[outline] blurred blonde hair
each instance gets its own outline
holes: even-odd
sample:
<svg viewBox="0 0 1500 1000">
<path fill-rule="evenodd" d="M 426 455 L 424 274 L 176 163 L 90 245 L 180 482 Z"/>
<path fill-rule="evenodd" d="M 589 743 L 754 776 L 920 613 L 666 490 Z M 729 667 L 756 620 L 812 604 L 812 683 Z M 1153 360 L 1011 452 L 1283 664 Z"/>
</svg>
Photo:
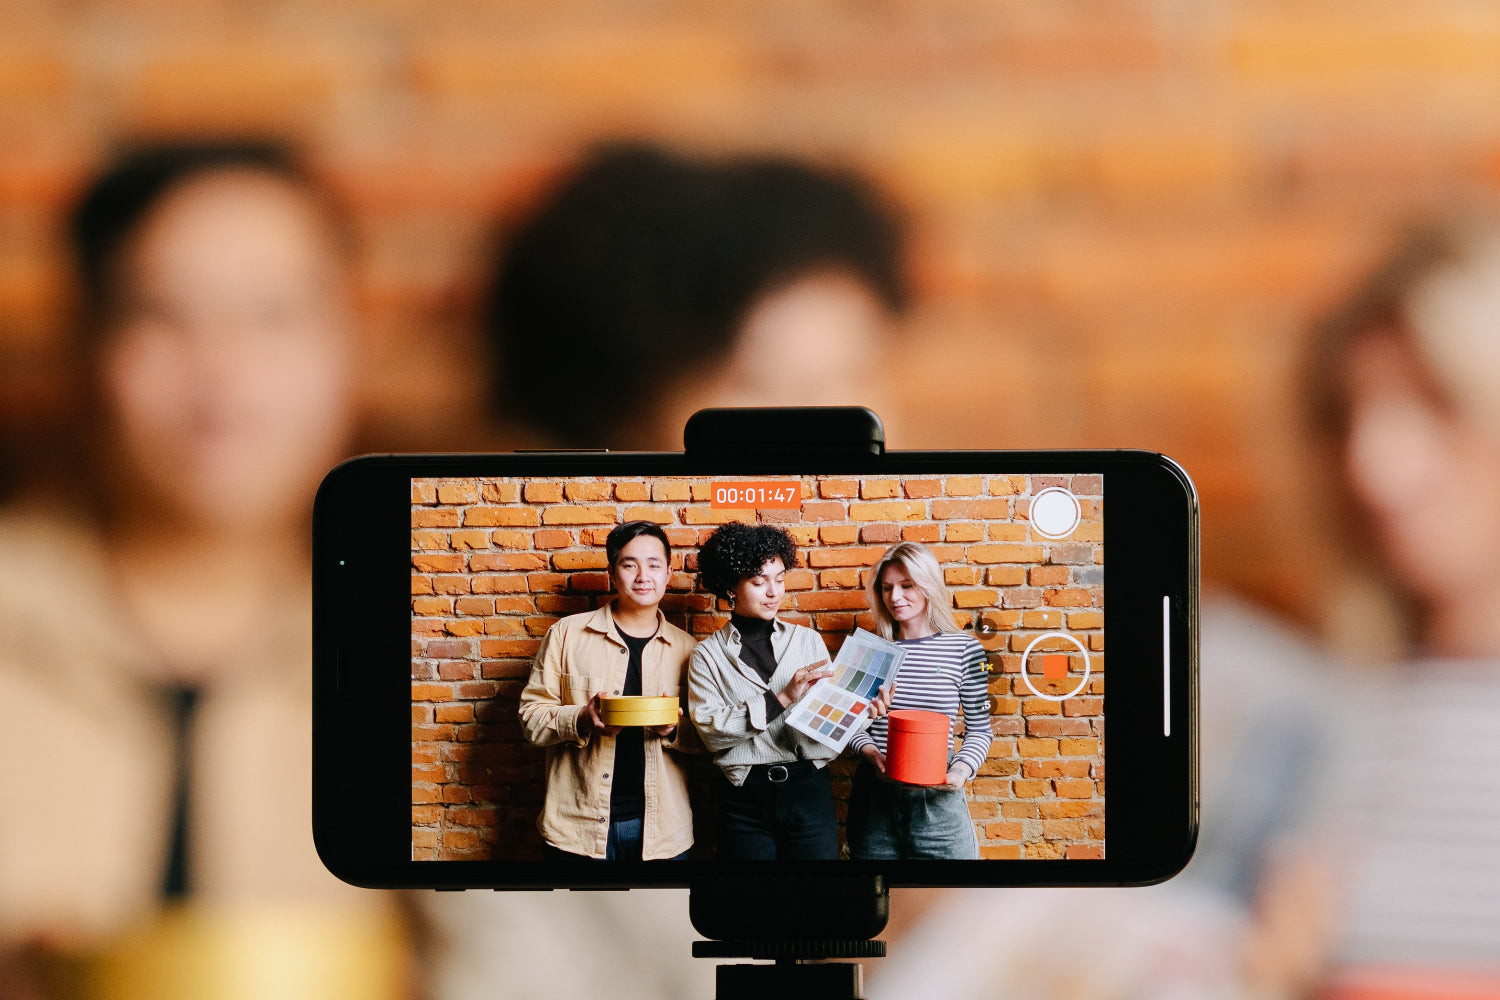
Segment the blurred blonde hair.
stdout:
<svg viewBox="0 0 1500 1000">
<path fill-rule="evenodd" d="M 942 571 L 933 553 L 923 544 L 909 541 L 898 543 L 887 550 L 873 569 L 866 588 L 876 619 L 878 631 L 885 639 L 897 638 L 896 625 L 883 599 L 882 578 L 887 568 L 893 565 L 900 566 L 915 584 L 926 600 L 926 613 L 929 624 L 937 632 L 961 632 L 952 617 L 952 597 L 944 581 Z"/>
</svg>

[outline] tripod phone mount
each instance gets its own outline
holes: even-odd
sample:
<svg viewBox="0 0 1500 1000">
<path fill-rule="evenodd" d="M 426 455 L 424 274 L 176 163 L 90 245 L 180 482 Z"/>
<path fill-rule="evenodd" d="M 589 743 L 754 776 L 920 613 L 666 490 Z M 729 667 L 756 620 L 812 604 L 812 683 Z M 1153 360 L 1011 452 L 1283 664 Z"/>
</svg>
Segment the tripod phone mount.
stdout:
<svg viewBox="0 0 1500 1000">
<path fill-rule="evenodd" d="M 889 917 L 889 895 L 883 876 L 715 876 L 695 881 L 690 888 L 689 912 L 693 927 L 708 939 L 692 943 L 694 958 L 741 958 L 774 964 L 719 964 L 716 981 L 717 1000 L 861 1000 L 863 971 L 858 962 L 828 961 L 884 956 L 886 944 L 873 938 L 883 930 Z M 810 458 L 884 454 L 884 430 L 878 415 L 864 407 L 708 408 L 690 417 L 684 431 L 685 450 L 691 455 L 709 457 L 787 455 Z"/>
</svg>

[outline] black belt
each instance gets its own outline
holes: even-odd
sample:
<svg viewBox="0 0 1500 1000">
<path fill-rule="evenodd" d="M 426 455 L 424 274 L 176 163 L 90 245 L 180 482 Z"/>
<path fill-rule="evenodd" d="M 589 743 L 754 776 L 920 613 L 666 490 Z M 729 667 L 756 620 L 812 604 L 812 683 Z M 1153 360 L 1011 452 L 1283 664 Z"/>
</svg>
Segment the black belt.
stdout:
<svg viewBox="0 0 1500 1000">
<path fill-rule="evenodd" d="M 744 785 L 759 784 L 780 784 L 810 776 L 818 769 L 812 760 L 797 760 L 792 762 L 756 765 L 752 766 L 745 780 Z"/>
</svg>

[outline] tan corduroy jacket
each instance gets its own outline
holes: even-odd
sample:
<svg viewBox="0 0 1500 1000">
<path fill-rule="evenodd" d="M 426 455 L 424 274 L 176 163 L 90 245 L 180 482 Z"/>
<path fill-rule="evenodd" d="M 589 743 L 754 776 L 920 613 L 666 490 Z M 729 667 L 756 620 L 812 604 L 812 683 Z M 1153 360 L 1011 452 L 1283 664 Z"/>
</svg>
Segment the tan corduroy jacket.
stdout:
<svg viewBox="0 0 1500 1000">
<path fill-rule="evenodd" d="M 564 851 L 598 859 L 605 858 L 616 740 L 611 736 L 578 734 L 578 718 L 595 692 L 620 693 L 629 661 L 628 649 L 617 633 L 610 603 L 594 611 L 573 615 L 556 622 L 547 632 L 536 655 L 529 679 L 520 699 L 519 714 L 524 734 L 533 744 L 546 748 L 547 791 L 538 827 L 547 843 Z M 678 754 L 698 749 L 692 726 L 684 716 L 671 741 L 648 737 L 645 743 L 645 802 L 642 860 L 671 858 L 691 847 L 693 836 L 686 767 Z M 689 634 L 667 622 L 658 610 L 658 631 L 642 655 L 642 695 L 683 697 L 688 662 L 696 643 Z"/>
</svg>

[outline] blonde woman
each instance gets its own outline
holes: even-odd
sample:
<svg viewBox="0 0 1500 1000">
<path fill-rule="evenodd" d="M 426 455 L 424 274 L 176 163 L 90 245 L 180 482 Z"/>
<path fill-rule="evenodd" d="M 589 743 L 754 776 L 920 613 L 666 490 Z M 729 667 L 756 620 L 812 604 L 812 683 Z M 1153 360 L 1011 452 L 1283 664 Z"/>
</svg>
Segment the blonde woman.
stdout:
<svg viewBox="0 0 1500 1000">
<path fill-rule="evenodd" d="M 907 652 L 893 694 L 891 710 L 939 711 L 950 718 L 950 748 L 953 725 L 962 711 L 965 729 L 958 752 L 951 757 L 943 786 L 917 786 L 898 783 L 886 777 L 887 719 L 881 718 L 850 742 L 861 763 L 853 782 L 848 815 L 848 841 L 853 859 L 971 859 L 979 857 L 974 825 L 968 811 L 964 787 L 986 757 L 992 741 L 984 650 L 974 638 L 961 631 L 952 621 L 952 600 L 934 554 L 921 543 L 902 542 L 887 550 L 872 572 L 867 589 L 881 635 L 898 642 Z"/>
</svg>

